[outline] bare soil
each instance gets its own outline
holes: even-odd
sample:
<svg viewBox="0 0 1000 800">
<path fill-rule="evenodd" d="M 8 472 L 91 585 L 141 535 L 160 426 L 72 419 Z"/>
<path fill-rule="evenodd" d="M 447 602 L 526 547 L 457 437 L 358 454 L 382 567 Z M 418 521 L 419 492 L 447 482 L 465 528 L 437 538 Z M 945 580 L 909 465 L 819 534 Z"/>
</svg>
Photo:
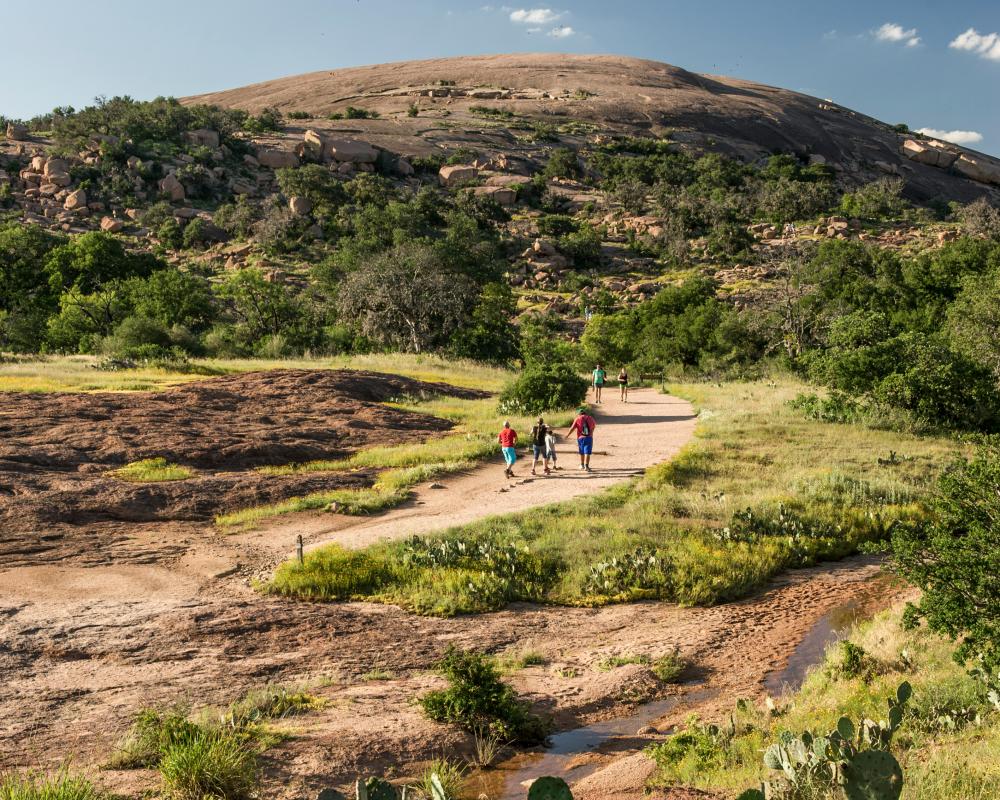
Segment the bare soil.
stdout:
<svg viewBox="0 0 1000 800">
<path fill-rule="evenodd" d="M 321 490 L 369 486 L 376 477 L 371 470 L 276 477 L 257 473 L 255 467 L 343 457 L 373 445 L 415 442 L 451 429 L 450 421 L 391 408 L 380 402 L 395 397 L 446 394 L 465 397 L 484 396 L 475 392 L 371 372 L 281 370 L 210 379 L 167 391 L 144 394 L 0 394 L 0 529 L 0 562 L 5 566 L 122 562 L 150 563 L 178 556 L 184 550 L 167 542 L 163 551 L 151 546 L 120 547 L 138 532 L 134 523 L 149 523 L 144 532 L 162 531 L 168 538 L 177 528 L 170 523 L 195 523 L 198 530 L 218 514 Z M 136 484 L 117 479 L 109 473 L 128 463 L 157 456 L 192 469 L 196 477 L 182 481 Z"/>
<path fill-rule="evenodd" d="M 0 583 L 0 767 L 55 766 L 72 755 L 75 768 L 93 768 L 105 761 L 136 710 L 151 705 L 223 705 L 266 683 L 305 683 L 329 702 L 325 709 L 281 723 L 294 735 L 267 755 L 266 797 L 312 797 L 321 786 L 347 784 L 359 773 L 388 770 L 411 776 L 429 758 L 470 754 L 469 736 L 423 718 L 413 700 L 442 681 L 431 669 L 450 643 L 497 652 L 540 651 L 548 663 L 513 674 L 514 686 L 563 730 L 621 714 L 641 702 L 675 694 L 681 701 L 653 730 L 608 743 L 585 760 L 591 767 L 574 788 L 581 798 L 640 798 L 652 763 L 636 752 L 694 709 L 711 718 L 727 709 L 737 697 L 760 697 L 765 676 L 782 667 L 810 627 L 828 611 L 854 597 L 889 602 L 875 561 L 856 559 L 787 574 L 755 597 L 711 609 L 686 609 L 658 602 L 594 609 L 518 605 L 498 613 L 444 620 L 416 617 L 394 607 L 363 603 L 315 604 L 263 597 L 252 589 L 250 579 L 285 556 L 298 528 L 318 542 L 341 538 L 353 546 L 391 534 L 392 523 L 407 533 L 467 519 L 436 513 L 434 502 L 473 518 L 542 503 L 619 481 L 676 451 L 691 434 L 693 422 L 687 405 L 648 391 L 626 409 L 609 402 L 599 420 L 595 476 L 505 483 L 494 463 L 448 482 L 445 490 L 419 486 L 414 504 L 350 527 L 330 514 L 305 514 L 249 536 L 220 536 L 203 522 L 166 519 L 97 519 L 87 514 L 53 524 L 61 539 L 42 543 L 48 524 L 34 529 L 16 517 L 36 513 L 29 501 L 20 512 L 6 508 Z M 204 383 L 160 395 L 8 397 L 0 401 L 9 435 L 3 468 L 29 471 L 43 494 L 53 492 L 60 469 L 75 477 L 73 464 L 108 467 L 154 454 L 214 471 L 349 452 L 357 447 L 443 430 L 444 423 L 388 410 L 377 399 L 441 388 L 413 382 L 384 384 L 382 376 L 280 372 Z M 604 671 L 597 666 L 610 655 L 657 655 L 675 648 L 693 664 L 681 686 L 663 685 L 640 663 Z M 100 772 L 97 779 L 116 791 L 135 795 L 158 784 L 154 772 Z M 298 442 L 295 450 L 269 451 L 266 436 Z M 84 489 L 61 500 L 68 515 L 88 497 Z M 43 414 L 63 431 L 59 436 L 32 421 Z M 84 472 L 93 492 L 108 478 Z M 149 425 L 159 425 L 164 439 L 143 438 Z M 682 792 L 664 795 L 678 800 L 709 795 Z M 349 428 L 348 422 L 361 418 L 371 427 Z M 214 436 L 215 447 L 201 444 L 202 436 Z M 354 408 L 339 418 L 331 411 Z M 21 502 L 21 492 L 3 500 Z"/>
</svg>

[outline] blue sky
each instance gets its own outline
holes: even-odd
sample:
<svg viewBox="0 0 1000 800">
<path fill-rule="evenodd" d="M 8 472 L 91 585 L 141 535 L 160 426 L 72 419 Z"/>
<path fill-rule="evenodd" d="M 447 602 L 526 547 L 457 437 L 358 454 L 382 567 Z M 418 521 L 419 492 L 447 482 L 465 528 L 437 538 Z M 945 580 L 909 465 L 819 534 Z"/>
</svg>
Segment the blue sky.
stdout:
<svg viewBox="0 0 1000 800">
<path fill-rule="evenodd" d="M 137 3 L 133 0 L 49 0 L 42 15 L 32 4 L 18 3 L 3 11 L 5 35 L 0 65 L 0 114 L 28 117 L 60 105 L 84 106 L 98 95 L 129 94 L 137 98 L 200 93 L 313 70 L 440 56 L 533 51 L 621 54 L 660 60 L 696 71 L 738 76 L 831 99 L 889 122 L 951 133 L 968 146 L 1000 155 L 1000 3 L 995 0 L 954 0 L 944 3 L 891 0 L 683 0 L 565 0 L 530 4 L 448 0 L 174 0 L 167 3 Z"/>
</svg>

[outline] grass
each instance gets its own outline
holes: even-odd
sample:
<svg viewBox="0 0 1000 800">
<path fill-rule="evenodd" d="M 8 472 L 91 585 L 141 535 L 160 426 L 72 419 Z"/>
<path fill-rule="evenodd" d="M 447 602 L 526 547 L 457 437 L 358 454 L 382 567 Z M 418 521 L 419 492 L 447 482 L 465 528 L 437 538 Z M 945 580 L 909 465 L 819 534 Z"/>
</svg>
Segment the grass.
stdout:
<svg viewBox="0 0 1000 800">
<path fill-rule="evenodd" d="M 463 786 L 467 770 L 460 762 L 442 758 L 430 763 L 422 772 L 420 782 L 416 787 L 422 796 L 430 800 L 438 797 L 434 784 L 434 779 L 436 776 L 438 784 L 444 791 L 444 800 L 458 800 L 462 795 Z"/>
<path fill-rule="evenodd" d="M 165 795 L 183 800 L 246 800 L 257 795 L 259 780 L 258 755 L 285 737 L 271 729 L 271 722 L 322 708 L 324 701 L 301 689 L 281 686 L 267 686 L 249 693 L 222 710 L 204 709 L 195 717 L 180 708 L 163 710 L 145 709 L 138 713 L 129 731 L 118 744 L 106 767 L 113 769 L 155 768 L 160 771 Z"/>
<path fill-rule="evenodd" d="M 517 514 L 493 517 L 419 540 L 382 542 L 356 553 L 332 546 L 311 552 L 302 565 L 290 561 L 280 566 L 266 590 L 274 593 L 316 600 L 367 599 L 397 604 L 418 613 L 444 615 L 494 610 L 516 600 L 575 605 L 592 605 L 656 598 L 691 605 L 710 605 L 744 596 L 782 570 L 848 556 L 864 543 L 884 539 L 896 521 L 916 519 L 925 513 L 921 502 L 941 468 L 961 447 L 952 440 L 810 420 L 787 404 L 806 387 L 791 378 L 774 382 L 674 385 L 673 393 L 690 399 L 701 412 L 695 440 L 671 461 L 648 469 L 643 477 L 592 496 Z"/>
<path fill-rule="evenodd" d="M 482 365 L 472 361 L 450 360 L 431 355 L 393 354 L 364 355 L 278 360 L 252 359 L 214 359 L 194 360 L 182 370 L 147 366 L 127 370 L 107 371 L 96 369 L 99 359 L 92 356 L 37 356 L 0 359 L 0 391 L 25 392 L 120 392 L 161 390 L 176 385 L 218 375 L 286 368 L 307 369 L 354 369 L 395 374 L 430 382 L 447 382 L 460 387 L 499 391 L 511 376 L 506 370 Z"/>
<path fill-rule="evenodd" d="M 180 465 L 168 463 L 164 457 L 141 460 L 130 463 L 109 473 L 114 477 L 124 481 L 137 483 L 158 482 L 168 482 L 188 479 L 194 476 L 194 471 Z"/>
<path fill-rule="evenodd" d="M 950 800 L 984 800 L 1000 796 L 1000 716 L 986 700 L 984 687 L 951 660 L 954 645 L 923 628 L 913 631 L 902 630 L 898 608 L 859 626 L 849 638 L 877 667 L 853 678 L 844 668 L 844 647 L 831 646 L 823 663 L 809 675 L 800 691 L 786 699 L 788 705 L 772 715 L 741 702 L 732 716 L 733 733 L 709 738 L 699 723 L 690 723 L 687 731 L 648 752 L 660 766 L 652 784 L 657 786 L 680 785 L 733 794 L 759 783 L 766 775 L 760 752 L 783 731 L 825 733 L 835 729 L 838 717 L 884 719 L 886 699 L 904 679 L 913 685 L 913 698 L 892 746 L 905 775 L 902 799 L 946 798 Z"/>
<path fill-rule="evenodd" d="M 16 773 L 0 774 L 0 800 L 106 800 L 107 794 L 99 790 L 87 779 L 70 774 L 67 769 L 53 773 L 31 772 L 23 774 Z"/>
<path fill-rule="evenodd" d="M 548 663 L 548 659 L 543 653 L 529 649 L 522 649 L 520 650 L 504 654 L 498 658 L 498 665 L 502 672 L 507 673 L 513 673 L 532 666 L 541 666 Z"/>
</svg>

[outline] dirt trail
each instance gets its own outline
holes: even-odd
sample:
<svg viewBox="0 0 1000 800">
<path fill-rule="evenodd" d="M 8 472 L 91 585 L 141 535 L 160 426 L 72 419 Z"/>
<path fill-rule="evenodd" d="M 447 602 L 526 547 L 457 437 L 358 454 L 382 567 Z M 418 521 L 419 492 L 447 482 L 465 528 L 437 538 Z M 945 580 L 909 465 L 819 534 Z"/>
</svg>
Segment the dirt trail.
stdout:
<svg viewBox="0 0 1000 800">
<path fill-rule="evenodd" d="M 591 474 L 580 470 L 575 438 L 566 437 L 562 428 L 557 446 L 559 470 L 545 477 L 539 464 L 537 476 L 532 477 L 530 452 L 515 465 L 516 480 L 505 480 L 500 459 L 469 472 L 416 487 L 410 502 L 387 513 L 370 519 L 338 515 L 317 515 L 277 521 L 261 530 L 239 536 L 244 541 L 289 556 L 300 533 L 310 549 L 333 542 L 356 549 L 376 541 L 432 532 L 502 513 L 512 513 L 601 491 L 673 456 L 692 437 L 697 420 L 688 402 L 648 389 L 632 390 L 628 404 L 621 403 L 616 389 L 607 388 L 602 404 L 594 407 L 597 424 Z M 528 441 L 529 431 L 519 431 L 522 444 Z"/>
</svg>

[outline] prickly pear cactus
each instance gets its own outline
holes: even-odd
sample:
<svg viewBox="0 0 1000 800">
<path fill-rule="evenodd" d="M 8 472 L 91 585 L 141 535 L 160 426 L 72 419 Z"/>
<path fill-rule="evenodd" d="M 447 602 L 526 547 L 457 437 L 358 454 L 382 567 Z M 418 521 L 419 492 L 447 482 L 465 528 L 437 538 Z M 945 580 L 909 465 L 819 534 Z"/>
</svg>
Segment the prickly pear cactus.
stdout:
<svg viewBox="0 0 1000 800">
<path fill-rule="evenodd" d="M 371 777 L 364 781 L 358 780 L 356 787 L 356 800 L 398 800 L 398 796 L 395 788 L 389 782 L 377 777 Z"/>
<path fill-rule="evenodd" d="M 541 777 L 532 783 L 528 793 L 528 800 L 573 800 L 572 794 L 567 784 L 563 779 L 555 777 Z"/>
<path fill-rule="evenodd" d="M 844 792 L 848 800 L 899 800 L 903 787 L 903 776 L 902 771 L 895 757 L 887 751 L 870 750 L 857 753 L 843 768 Z"/>
<path fill-rule="evenodd" d="M 343 794 L 336 790 L 328 787 L 321 790 L 317 796 L 317 800 L 346 800 Z"/>
<path fill-rule="evenodd" d="M 763 792 L 757 789 L 751 789 L 742 793 L 736 800 L 766 800 L 765 795 Z"/>
</svg>

